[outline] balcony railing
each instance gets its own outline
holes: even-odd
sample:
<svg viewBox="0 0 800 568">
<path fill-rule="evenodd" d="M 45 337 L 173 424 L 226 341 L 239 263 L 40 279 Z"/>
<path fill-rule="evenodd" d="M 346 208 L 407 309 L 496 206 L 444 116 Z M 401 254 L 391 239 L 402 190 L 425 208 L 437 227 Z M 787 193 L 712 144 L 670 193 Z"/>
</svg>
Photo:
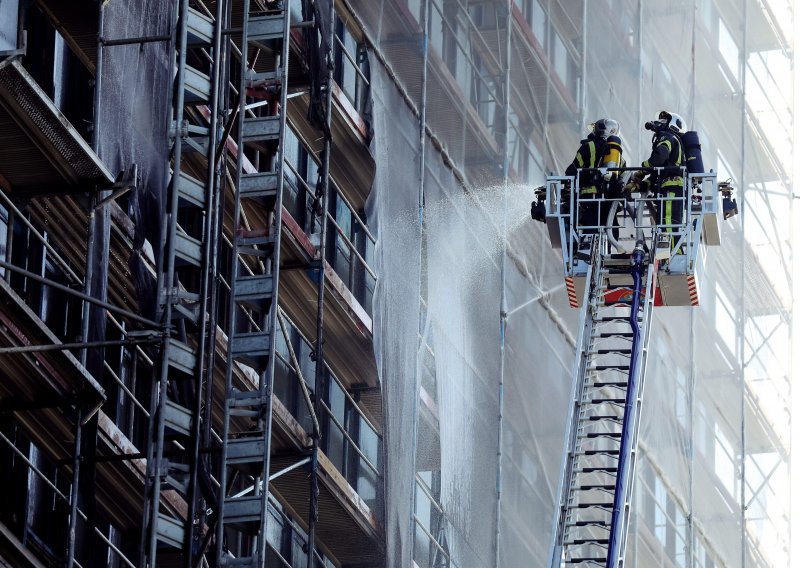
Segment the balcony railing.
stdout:
<svg viewBox="0 0 800 568">
<path fill-rule="evenodd" d="M 331 206 L 326 213 L 330 237 L 326 254 L 326 258 L 347 287 L 370 316 L 372 312 L 372 300 L 378 276 L 370 266 L 375 247 L 376 239 L 364 222 L 361 216 L 335 184 L 331 183 Z M 284 164 L 284 173 L 289 189 L 285 194 L 284 205 L 297 222 L 309 233 L 318 231 L 313 222 L 315 210 L 317 206 L 314 196 L 316 192 L 308 178 L 317 173 L 316 165 L 307 168 L 305 174 L 300 171 L 301 168 L 285 159 Z"/>
<path fill-rule="evenodd" d="M 331 462 L 376 516 L 381 517 L 383 511 L 381 457 L 381 437 L 346 388 L 326 365 L 321 405 L 324 414 L 319 417 L 322 433 L 322 449 Z M 300 368 L 301 379 L 292 363 L 288 345 L 282 333 L 277 336 L 276 354 L 275 395 L 306 431 L 311 431 L 312 420 L 306 404 L 300 380 L 304 381 L 309 392 L 314 395 L 315 363 L 312 358 L 313 350 L 311 345 L 290 322 L 287 317 L 289 340 Z"/>
</svg>

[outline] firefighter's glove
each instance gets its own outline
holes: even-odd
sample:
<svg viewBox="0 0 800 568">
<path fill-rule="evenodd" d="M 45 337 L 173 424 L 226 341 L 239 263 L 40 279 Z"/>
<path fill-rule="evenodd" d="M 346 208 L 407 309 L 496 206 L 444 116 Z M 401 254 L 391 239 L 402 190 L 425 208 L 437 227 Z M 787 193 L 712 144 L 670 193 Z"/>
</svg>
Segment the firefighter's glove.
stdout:
<svg viewBox="0 0 800 568">
<path fill-rule="evenodd" d="M 624 189 L 626 194 L 630 195 L 629 194 L 642 191 L 644 184 L 644 179 L 647 174 L 641 170 L 637 170 L 632 174 L 630 179 L 626 185 Z"/>
</svg>

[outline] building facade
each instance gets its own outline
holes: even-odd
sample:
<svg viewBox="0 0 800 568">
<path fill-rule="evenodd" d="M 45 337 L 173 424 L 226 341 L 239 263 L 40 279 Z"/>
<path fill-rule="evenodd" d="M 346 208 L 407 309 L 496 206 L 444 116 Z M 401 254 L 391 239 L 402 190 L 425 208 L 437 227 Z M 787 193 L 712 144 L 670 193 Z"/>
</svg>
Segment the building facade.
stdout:
<svg viewBox="0 0 800 568">
<path fill-rule="evenodd" d="M 677 112 L 700 134 L 705 165 L 733 183 L 740 213 L 723 227 L 723 245 L 705 256 L 699 308 L 659 308 L 653 325 L 628 556 L 633 567 L 790 566 L 790 477 L 794 111 L 793 6 L 789 0 L 688 0 L 660 4 L 637 0 L 198 0 L 115 2 L 37 0 L 0 3 L 0 453 L 5 491 L 0 499 L 0 561 L 10 566 L 213 566 L 243 562 L 276 566 L 508 567 L 545 565 L 549 558 L 579 314 L 568 306 L 558 252 L 528 215 L 534 187 L 569 163 L 588 123 L 605 116 L 619 120 L 627 162 L 637 164 L 649 155 L 650 140 L 642 125 L 663 108 Z"/>
</svg>

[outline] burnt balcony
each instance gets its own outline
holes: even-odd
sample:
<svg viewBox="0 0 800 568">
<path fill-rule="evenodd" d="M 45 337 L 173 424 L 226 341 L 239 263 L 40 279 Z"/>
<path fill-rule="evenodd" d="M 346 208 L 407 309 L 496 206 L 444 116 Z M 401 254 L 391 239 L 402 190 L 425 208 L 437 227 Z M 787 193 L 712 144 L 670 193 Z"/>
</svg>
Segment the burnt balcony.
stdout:
<svg viewBox="0 0 800 568">
<path fill-rule="evenodd" d="M 0 151 L 0 180 L 15 197 L 70 192 L 83 192 L 110 187 L 114 178 L 76 129 L 58 108 L 17 58 L 10 58 L 0 62 Z"/>
</svg>

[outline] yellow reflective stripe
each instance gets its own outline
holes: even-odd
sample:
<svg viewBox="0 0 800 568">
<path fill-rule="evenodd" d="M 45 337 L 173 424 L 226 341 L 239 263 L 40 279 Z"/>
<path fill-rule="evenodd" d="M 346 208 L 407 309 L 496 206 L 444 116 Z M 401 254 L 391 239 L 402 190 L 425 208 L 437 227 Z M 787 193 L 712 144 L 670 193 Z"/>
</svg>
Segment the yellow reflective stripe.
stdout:
<svg viewBox="0 0 800 568">
<path fill-rule="evenodd" d="M 583 157 L 582 156 L 580 151 L 578 151 L 578 153 L 576 155 L 576 161 L 578 165 L 578 167 L 582 168 L 584 165 Z"/>
<path fill-rule="evenodd" d="M 588 167 L 595 167 L 596 165 L 596 147 L 594 142 L 590 142 L 589 144 L 590 152 L 590 160 L 589 162 L 590 166 Z"/>
<path fill-rule="evenodd" d="M 642 164 L 643 167 L 651 167 L 649 160 L 645 160 Z"/>
<path fill-rule="evenodd" d="M 675 192 L 668 192 L 666 196 L 670 199 L 665 202 L 665 218 L 664 222 L 667 226 L 672 224 L 672 202 L 671 198 L 675 198 Z M 665 230 L 670 233 L 673 231 L 672 227 L 669 227 Z"/>
<path fill-rule="evenodd" d="M 583 188 L 579 191 L 581 195 L 590 194 L 596 194 L 597 192 L 597 188 L 595 187 L 586 187 L 588 188 Z"/>
<path fill-rule="evenodd" d="M 672 149 L 672 147 L 671 143 L 668 138 L 667 140 L 666 138 L 662 140 L 657 144 L 657 147 L 662 145 L 666 145 L 671 153 Z"/>
</svg>

